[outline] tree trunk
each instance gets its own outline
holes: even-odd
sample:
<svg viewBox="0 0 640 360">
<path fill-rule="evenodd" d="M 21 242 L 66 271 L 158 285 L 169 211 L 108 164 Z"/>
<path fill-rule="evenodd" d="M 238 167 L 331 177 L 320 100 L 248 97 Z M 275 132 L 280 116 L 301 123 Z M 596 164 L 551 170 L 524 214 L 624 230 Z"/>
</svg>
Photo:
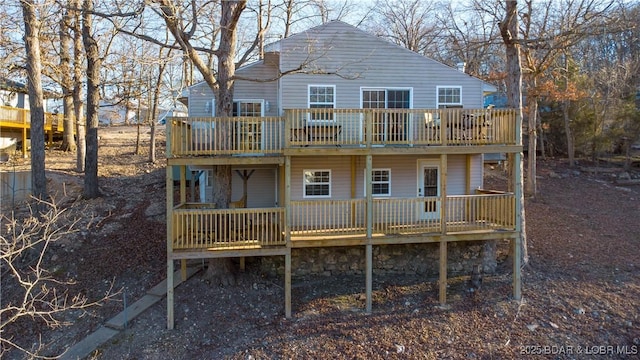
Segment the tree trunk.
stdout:
<svg viewBox="0 0 640 360">
<path fill-rule="evenodd" d="M 220 40 L 218 60 L 218 94 L 216 104 L 216 116 L 232 116 L 234 75 L 235 71 L 236 37 L 237 17 L 245 7 L 245 2 L 234 3 L 230 2 L 223 2 L 220 24 Z M 213 201 L 218 209 L 228 208 L 231 197 L 231 186 L 232 174 L 230 165 L 216 165 L 214 171 L 214 186 Z M 235 285 L 235 273 L 228 269 L 233 269 L 230 258 L 226 259 L 211 259 L 205 277 L 212 281 L 227 285 Z M 220 127 L 223 132 L 220 138 L 226 139 L 231 129 L 227 126 Z"/>
<path fill-rule="evenodd" d="M 523 112 L 522 99 L 522 69 L 520 53 L 520 46 L 518 42 L 518 26 L 517 1 L 506 1 L 506 7 L 505 18 L 500 27 L 501 35 L 505 45 L 507 73 L 507 97 L 508 107 L 516 109 L 518 118 L 522 119 Z M 517 199 L 521 212 L 521 239 L 522 261 L 523 265 L 527 265 L 529 261 L 526 231 L 524 196 Z M 509 177 L 511 184 L 509 185 L 511 189 L 515 189 L 515 182 L 523 183 L 523 162 L 514 165 L 519 167 L 520 179 L 515 179 L 513 175 Z M 516 156 L 510 156 L 511 162 Z"/>
<path fill-rule="evenodd" d="M 528 164 L 527 179 L 525 189 L 526 194 L 532 197 L 536 197 L 537 187 L 536 181 L 537 173 L 537 126 L 538 100 L 537 95 L 530 95 L 527 100 L 529 113 L 528 116 Z M 537 80 L 535 77 L 531 86 L 535 91 L 537 84 Z"/>
<path fill-rule="evenodd" d="M 36 15 L 35 5 L 33 0 L 25 0 L 20 2 L 22 8 L 25 27 L 25 48 L 27 60 L 27 70 L 30 113 L 30 125 L 32 186 L 32 195 L 38 199 L 45 199 L 47 195 L 45 168 L 45 142 L 44 119 L 44 101 L 42 88 L 41 71 L 41 60 L 39 34 L 40 22 Z"/>
<path fill-rule="evenodd" d="M 73 40 L 70 34 L 72 20 L 70 14 L 70 10 L 66 9 L 64 14 L 60 22 L 60 60 L 61 84 L 63 91 L 63 136 L 62 151 L 75 151 L 76 147 L 76 142 L 74 136 L 73 95 L 73 82 L 71 68 L 71 59 L 70 52 L 73 46 Z"/>
<path fill-rule="evenodd" d="M 83 196 L 86 198 L 95 198 L 101 195 L 99 190 L 98 181 L 98 114 L 100 98 L 99 87 L 100 89 L 100 72 L 101 60 L 99 55 L 97 42 L 93 37 L 92 18 L 93 4 L 93 0 L 84 0 L 83 7 L 83 17 L 82 36 L 87 59 L 87 112 L 86 123 L 87 129 L 86 140 L 87 150 L 86 148 L 84 187 Z"/>
<path fill-rule="evenodd" d="M 567 151 L 569 166 L 571 167 L 575 166 L 575 150 L 574 139 L 573 134 L 571 128 L 569 114 L 569 100 L 564 100 L 562 106 L 563 118 L 567 144 Z"/>
<path fill-rule="evenodd" d="M 82 88 L 84 67 L 83 59 L 84 47 L 83 49 L 80 13 L 77 9 L 80 8 L 80 0 L 70 0 L 70 13 L 73 18 L 73 25 L 74 39 L 73 46 L 74 52 L 73 67 L 73 84 L 74 82 L 73 92 L 74 112 L 76 124 L 77 151 L 76 162 L 76 171 L 83 173 L 85 168 L 86 142 L 86 134 Z"/>
</svg>

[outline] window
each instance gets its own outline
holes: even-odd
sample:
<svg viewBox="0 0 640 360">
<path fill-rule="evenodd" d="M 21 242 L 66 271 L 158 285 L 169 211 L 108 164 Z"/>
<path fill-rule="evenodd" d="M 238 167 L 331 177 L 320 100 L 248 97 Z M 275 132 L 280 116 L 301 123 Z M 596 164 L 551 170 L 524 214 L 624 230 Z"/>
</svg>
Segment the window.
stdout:
<svg viewBox="0 0 640 360">
<path fill-rule="evenodd" d="M 437 87 L 437 102 L 438 108 L 455 108 L 462 107 L 461 94 L 461 87 Z"/>
<path fill-rule="evenodd" d="M 390 173 L 390 169 L 372 169 L 372 196 L 390 196 L 391 187 L 390 180 L 391 176 Z M 366 176 L 365 181 L 364 191 L 366 197 Z M 365 172 L 366 175 L 366 169 Z"/>
<path fill-rule="evenodd" d="M 323 197 L 331 197 L 331 170 L 304 170 L 303 172 L 304 180 L 304 198 Z"/>
<path fill-rule="evenodd" d="M 237 117 L 259 117 L 263 115 L 262 108 L 262 100 L 234 100 L 232 112 L 232 116 Z"/>
<path fill-rule="evenodd" d="M 331 109 L 335 108 L 335 85 L 309 85 L 309 109 Z M 316 112 L 310 114 L 309 120 L 314 121 L 333 121 L 333 112 Z"/>
</svg>

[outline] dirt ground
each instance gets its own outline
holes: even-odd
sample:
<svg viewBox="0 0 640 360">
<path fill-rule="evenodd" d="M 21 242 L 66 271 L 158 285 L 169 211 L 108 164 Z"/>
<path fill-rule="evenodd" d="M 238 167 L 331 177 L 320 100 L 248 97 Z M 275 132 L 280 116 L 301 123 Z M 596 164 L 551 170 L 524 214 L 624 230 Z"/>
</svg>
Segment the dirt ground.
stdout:
<svg viewBox="0 0 640 360">
<path fill-rule="evenodd" d="M 198 274 L 176 289 L 176 330 L 166 330 L 166 301 L 161 301 L 130 323 L 128 328 L 90 356 L 96 359 L 269 359 L 273 358 L 320 359 L 349 358 L 384 359 L 489 359 L 538 358 L 567 359 L 600 358 L 630 359 L 640 357 L 640 185 L 618 186 L 613 180 L 620 172 L 587 172 L 584 167 L 575 169 L 558 160 L 540 160 L 538 168 L 539 196 L 526 202 L 526 224 L 531 264 L 523 270 L 523 301 L 511 301 L 511 271 L 505 263 L 494 276 L 485 276 L 481 290 L 472 297 L 466 290 L 467 277 L 449 278 L 448 309 L 439 308 L 437 279 L 411 276 L 374 277 L 373 314 L 364 314 L 364 276 L 293 278 L 293 317 L 285 320 L 283 279 L 263 276 L 250 261 L 245 272 L 239 274 L 237 286 L 220 287 L 209 284 Z M 166 269 L 164 136 L 161 128 L 157 163 L 148 163 L 148 129 L 142 132 L 143 154 L 134 155 L 135 127 L 114 127 L 100 129 L 100 186 L 104 196 L 94 200 L 81 200 L 82 177 L 74 171 L 74 156 L 50 149 L 47 154 L 48 188 L 70 215 L 81 217 L 77 232 L 55 244 L 45 259 L 57 275 L 77 281 L 70 293 L 82 293 L 93 299 L 102 297 L 111 285 L 121 293 L 101 306 L 63 315 L 72 325 L 52 331 L 27 321 L 5 333 L 24 346 L 32 348 L 42 334 L 45 355 L 57 355 L 86 336 L 164 278 Z M 487 183 L 502 183 L 506 176 L 498 170 L 486 168 Z M 9 359 L 24 357 L 14 351 L 4 355 Z M 12 291 L 3 278 L 5 299 Z M 20 168 L 21 159 L 8 166 Z"/>
</svg>

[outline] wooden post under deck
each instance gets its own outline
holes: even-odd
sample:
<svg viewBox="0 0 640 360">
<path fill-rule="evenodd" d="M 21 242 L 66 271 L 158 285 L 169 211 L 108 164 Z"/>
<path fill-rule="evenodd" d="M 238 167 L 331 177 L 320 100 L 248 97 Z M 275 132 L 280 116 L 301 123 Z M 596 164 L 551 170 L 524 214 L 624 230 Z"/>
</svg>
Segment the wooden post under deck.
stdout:
<svg viewBox="0 0 640 360">
<path fill-rule="evenodd" d="M 23 118 L 22 135 L 22 152 L 23 158 L 27 158 L 27 147 L 28 149 L 27 142 L 27 111 L 25 110 L 20 112 Z"/>
<path fill-rule="evenodd" d="M 442 234 L 446 234 L 447 230 L 446 218 L 447 202 L 446 204 L 447 192 L 447 187 L 448 159 L 446 154 L 442 154 L 440 158 L 440 196 L 441 202 L 440 215 L 442 227 Z M 439 272 L 439 301 L 441 306 L 445 306 L 446 302 L 447 278 L 447 241 L 442 237 L 440 241 Z"/>
<path fill-rule="evenodd" d="M 447 244 L 446 240 L 442 239 L 440 240 L 439 255 L 439 302 L 441 306 L 446 306 L 447 282 Z"/>
<path fill-rule="evenodd" d="M 284 175 L 285 185 L 284 193 L 285 223 L 285 238 L 287 250 L 285 257 L 285 318 L 291 318 L 292 308 L 291 289 L 292 285 L 291 278 L 291 221 L 292 219 L 290 205 L 291 207 L 291 157 L 287 156 L 285 159 Z"/>
<path fill-rule="evenodd" d="M 373 269 L 372 260 L 372 236 L 373 216 L 372 179 L 372 155 L 366 155 L 366 169 L 365 173 L 366 183 L 366 194 L 367 204 L 366 208 L 367 240 L 365 252 L 366 254 L 366 312 L 369 315 L 372 311 L 372 267 Z"/>
<path fill-rule="evenodd" d="M 167 232 L 167 282 L 166 280 L 167 288 L 167 329 L 172 330 L 174 327 L 174 290 L 173 285 L 174 281 L 173 277 L 174 271 L 174 267 L 172 255 L 173 238 L 173 216 L 172 214 L 174 205 L 173 202 L 173 166 L 166 166 L 166 195 L 167 217 L 167 222 L 166 226 Z"/>
<path fill-rule="evenodd" d="M 517 236 L 512 240 L 513 248 L 513 296 L 515 300 L 521 300 L 522 293 L 521 274 L 522 246 L 522 215 L 521 211 L 523 206 L 521 199 L 523 195 L 522 190 L 523 185 L 521 181 L 522 177 L 521 170 L 522 153 L 517 153 L 512 157 L 516 160 L 512 163 L 513 169 L 512 173 L 516 180 L 515 183 L 515 200 L 516 204 L 515 208 L 516 228 Z"/>
<path fill-rule="evenodd" d="M 186 203 L 186 166 L 181 164 L 180 169 L 180 200 L 181 204 Z M 181 277 L 182 281 L 186 281 L 187 279 L 186 263 L 186 259 L 181 259 Z"/>
</svg>

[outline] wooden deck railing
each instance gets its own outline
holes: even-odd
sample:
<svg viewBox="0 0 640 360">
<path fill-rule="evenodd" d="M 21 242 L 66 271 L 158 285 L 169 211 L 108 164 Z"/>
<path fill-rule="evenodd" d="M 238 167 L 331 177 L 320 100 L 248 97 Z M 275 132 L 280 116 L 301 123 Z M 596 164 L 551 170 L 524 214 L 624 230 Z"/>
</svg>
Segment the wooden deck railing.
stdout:
<svg viewBox="0 0 640 360">
<path fill-rule="evenodd" d="M 334 236 L 339 235 L 366 235 L 366 229 L 365 215 L 366 207 L 366 199 L 354 199 L 352 200 L 321 200 L 291 201 L 291 211 L 292 217 L 291 232 L 297 235 L 304 235 L 325 234 L 330 233 Z"/>
<path fill-rule="evenodd" d="M 30 128 L 30 110 L 26 109 L 16 108 L 4 106 L 0 106 L 0 122 L 4 126 L 19 128 Z M 50 113 L 45 113 L 45 122 L 44 127 L 45 131 L 63 132 L 63 127 L 62 114 Z"/>
<path fill-rule="evenodd" d="M 249 247 L 260 247 L 282 245 L 286 244 L 283 234 L 284 208 L 223 209 L 215 209 L 213 204 L 184 204 L 174 209 L 172 218 L 173 224 L 173 249 L 195 249 Z"/>
<path fill-rule="evenodd" d="M 285 148 L 340 146 L 345 147 L 450 145 L 514 145 L 518 143 L 516 113 L 513 109 L 286 109 L 284 117 L 180 118 L 173 118 L 168 123 L 168 156 L 242 154 L 260 153 L 264 154 L 281 152 Z"/>
<path fill-rule="evenodd" d="M 495 194 L 448 196 L 446 200 L 446 211 L 445 218 L 447 221 L 447 232 L 454 232 L 467 231 L 471 229 L 476 230 L 515 230 L 515 198 L 513 194 L 506 193 L 504 194 Z"/>
<path fill-rule="evenodd" d="M 199 155 L 220 155 L 227 154 L 276 153 L 282 151 L 284 119 L 280 117 L 233 117 L 199 118 L 191 117 L 189 118 L 171 118 L 168 122 L 168 132 L 169 142 L 167 147 L 168 155 L 178 156 Z"/>
<path fill-rule="evenodd" d="M 426 234 L 446 234 L 482 231 L 511 231 L 515 229 L 515 198 L 512 193 L 448 196 L 444 199 L 444 213 L 441 217 L 442 198 L 373 198 L 371 232 L 374 237 Z M 175 208 L 172 215 L 173 250 L 236 249 L 286 245 L 284 208 L 215 209 L 213 204 L 187 204 Z M 327 241 L 329 247 L 333 239 L 352 238 L 365 238 L 367 234 L 367 199 L 347 200 L 307 200 L 291 201 L 291 223 L 289 227 L 292 241 L 310 239 Z"/>
<path fill-rule="evenodd" d="M 394 234 L 413 234 L 439 232 L 441 231 L 441 220 L 438 215 L 437 210 L 435 214 L 427 214 L 424 209 L 437 209 L 440 202 L 438 198 L 386 198 L 384 199 L 374 199 L 373 212 L 373 233 Z"/>
</svg>

